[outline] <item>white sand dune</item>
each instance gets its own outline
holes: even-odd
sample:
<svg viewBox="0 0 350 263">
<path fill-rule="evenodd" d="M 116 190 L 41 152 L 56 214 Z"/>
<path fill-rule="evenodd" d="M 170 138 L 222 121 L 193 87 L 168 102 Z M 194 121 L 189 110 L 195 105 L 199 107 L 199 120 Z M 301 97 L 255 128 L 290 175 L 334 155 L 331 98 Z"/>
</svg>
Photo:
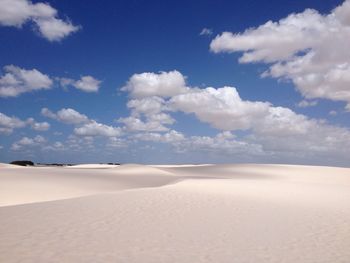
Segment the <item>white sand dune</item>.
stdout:
<svg viewBox="0 0 350 263">
<path fill-rule="evenodd" d="M 158 166 L 126 165 L 111 167 L 96 165 L 84 165 L 80 167 L 55 168 L 21 167 L 16 168 L 0 165 L 0 258 L 0 262 L 144 262 L 154 263 L 180 262 L 271 263 L 276 262 L 350 263 L 350 169 L 344 168 L 279 165 L 248 165 L 212 165 Z"/>
</svg>

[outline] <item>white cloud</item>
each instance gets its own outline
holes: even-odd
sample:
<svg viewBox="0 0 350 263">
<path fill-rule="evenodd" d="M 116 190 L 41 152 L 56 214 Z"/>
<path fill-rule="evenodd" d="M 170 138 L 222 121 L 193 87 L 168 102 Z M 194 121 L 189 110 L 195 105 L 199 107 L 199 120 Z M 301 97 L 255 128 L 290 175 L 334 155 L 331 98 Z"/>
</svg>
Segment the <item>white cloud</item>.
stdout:
<svg viewBox="0 0 350 263">
<path fill-rule="evenodd" d="M 76 126 L 74 129 L 74 134 L 81 136 L 92 136 L 115 137 L 121 135 L 121 127 L 115 127 L 99 123 L 92 119 L 90 119 L 85 115 L 73 109 L 69 108 L 64 108 L 54 113 L 47 108 L 42 108 L 41 113 L 42 115 L 56 120 L 66 124 L 71 124 Z"/>
<path fill-rule="evenodd" d="M 37 122 L 32 118 L 28 118 L 27 120 L 23 121 L 16 117 L 10 117 L 0 112 L 0 133 L 7 134 L 7 135 L 12 133 L 14 129 L 19 128 L 23 128 L 27 126 L 28 124 L 33 130 L 40 131 L 46 131 L 50 128 L 50 124 L 46 122 Z"/>
<path fill-rule="evenodd" d="M 163 125 L 164 121 L 154 120 L 156 121 L 149 120 L 145 122 L 139 118 L 137 117 L 131 116 L 129 117 L 123 118 L 119 118 L 118 121 L 119 122 L 124 124 L 126 129 L 130 131 L 166 131 L 169 129 Z M 167 123 L 172 122 L 172 118 L 168 115 L 166 115 L 166 121 Z"/>
<path fill-rule="evenodd" d="M 69 108 L 63 108 L 57 112 L 57 119 L 62 122 L 64 123 L 71 124 L 78 124 L 90 122 L 87 116 L 78 112 L 73 109 Z"/>
<path fill-rule="evenodd" d="M 76 88 L 85 92 L 98 92 L 98 91 L 100 87 L 101 81 L 91 76 L 82 76 L 81 79 L 76 81 L 72 79 L 66 78 L 60 78 L 60 84 L 64 87 L 68 86 L 72 86 Z"/>
<path fill-rule="evenodd" d="M 316 106 L 318 103 L 317 101 L 313 101 L 304 100 L 300 101 L 297 105 L 298 107 L 303 108 Z"/>
<path fill-rule="evenodd" d="M 0 97 L 16 97 L 23 93 L 44 89 L 50 89 L 53 83 L 49 76 L 46 75 L 35 69 L 30 70 L 22 69 L 13 65 L 9 65 L 4 67 L 5 74 L 0 77 Z"/>
<path fill-rule="evenodd" d="M 44 145 L 42 148 L 43 151 L 53 151 L 55 152 L 67 150 L 67 148 L 62 142 L 58 141 L 54 142 L 53 144 L 49 145 Z"/>
<path fill-rule="evenodd" d="M 25 147 L 29 147 L 38 146 L 42 145 L 48 141 L 43 137 L 39 135 L 38 135 L 33 138 L 24 137 L 19 140 L 19 141 L 13 143 L 11 147 L 11 150 L 17 151 L 18 150 L 22 150 L 24 146 Z"/>
<path fill-rule="evenodd" d="M 221 154 L 238 155 L 249 155 L 251 156 L 262 155 L 264 152 L 260 144 L 251 143 L 241 140 L 236 139 L 234 135 L 229 132 L 222 132 L 213 137 L 205 136 L 192 136 L 187 140 L 185 145 L 177 146 L 184 151 L 197 151 L 215 153 Z"/>
<path fill-rule="evenodd" d="M 348 44 L 350 40 L 350 0 L 347 0 L 327 15 L 323 15 L 312 9 L 308 9 L 301 13 L 289 15 L 278 22 L 270 21 L 256 28 L 249 29 L 242 33 L 233 34 L 229 32 L 225 32 L 215 38 L 211 43 L 210 47 L 213 52 L 233 52 L 244 51 L 243 55 L 240 59 L 240 63 L 262 62 L 271 63 L 270 69 L 262 75 L 277 78 L 291 80 L 306 99 L 321 98 L 350 103 L 350 54 L 348 50 Z"/>
<path fill-rule="evenodd" d="M 47 122 L 37 122 L 32 118 L 28 118 L 26 122 L 30 125 L 33 130 L 40 131 L 45 131 L 49 130 L 50 126 L 51 125 Z"/>
<path fill-rule="evenodd" d="M 83 126 L 74 129 L 74 133 L 77 135 L 82 136 L 96 136 L 113 137 L 120 136 L 121 134 L 121 129 L 118 127 L 114 127 L 106 125 L 93 121 L 90 123 L 84 124 Z"/>
<path fill-rule="evenodd" d="M 74 124 L 74 125 L 86 123 L 90 122 L 89 118 L 85 115 L 80 113 L 73 109 L 69 108 L 64 108 L 60 110 L 56 113 L 54 113 L 47 108 L 43 108 L 41 111 L 41 114 L 46 117 L 58 120 L 59 121 L 68 124 Z"/>
<path fill-rule="evenodd" d="M 241 99 L 237 91 L 234 87 L 226 87 L 215 89 L 210 87 L 203 89 L 192 89 L 188 93 L 175 96 L 170 99 L 170 105 L 172 109 L 188 113 L 194 113 L 200 121 L 208 123 L 218 129 L 225 130 L 250 129 L 255 123 L 268 114 L 268 111 L 270 104 L 265 102 L 257 102 L 245 101 Z"/>
<path fill-rule="evenodd" d="M 171 130 L 167 132 L 162 134 L 160 133 L 149 132 L 145 133 L 140 133 L 135 135 L 134 138 L 145 141 L 162 142 L 174 144 L 178 142 L 181 142 L 185 140 L 185 138 L 184 134 L 174 130 Z"/>
<path fill-rule="evenodd" d="M 40 19 L 34 19 L 38 26 L 39 31 L 42 35 L 44 37 L 50 41 L 59 41 L 74 32 L 78 31 L 80 27 L 78 26 L 73 25 L 70 21 L 64 21 L 60 19 L 54 18 L 42 19 L 38 18 Z"/>
<path fill-rule="evenodd" d="M 131 109 L 131 116 L 124 118 L 119 118 L 118 122 L 124 123 L 126 129 L 130 131 L 166 131 L 169 129 L 163 125 L 169 125 L 174 123 L 175 121 L 169 114 L 162 112 L 169 109 L 166 104 L 166 100 L 160 97 L 154 96 L 139 99 L 132 99 L 127 103 L 127 107 Z"/>
<path fill-rule="evenodd" d="M 214 88 L 210 87 L 203 89 L 187 87 L 185 92 L 161 98 L 153 94 L 129 101 L 128 106 L 131 110 L 131 116 L 118 120 L 125 124 L 125 128 L 131 131 L 145 131 L 134 135 L 135 140 L 169 143 L 179 152 L 189 152 L 193 151 L 217 153 L 226 153 L 233 155 L 246 156 L 248 161 L 253 155 L 266 160 L 276 160 L 280 161 L 297 160 L 301 162 L 308 160 L 324 159 L 343 160 L 345 155 L 350 153 L 347 149 L 350 149 L 350 129 L 330 125 L 324 120 L 313 119 L 301 114 L 297 114 L 289 108 L 274 106 L 270 102 L 253 101 L 245 100 L 240 97 L 237 90 L 233 87 Z M 186 136 L 170 129 L 167 125 L 171 125 L 175 120 L 167 122 L 151 122 L 152 117 L 165 115 L 172 119 L 171 113 L 177 111 L 194 114 L 201 121 L 224 132 L 213 137 L 205 136 Z M 231 133 L 242 129 L 244 135 L 236 137 Z M 311 106 L 318 102 L 308 101 L 301 106 Z M 178 136 L 172 136 L 176 132 Z M 182 87 L 187 85 L 181 83 Z M 339 152 L 339 148 L 344 149 Z"/>
<path fill-rule="evenodd" d="M 185 77 L 178 71 L 174 70 L 174 71 L 155 73 L 147 72 L 139 74 L 135 74 L 130 78 L 126 84 L 122 89 L 122 91 L 130 92 L 129 93 L 132 98 L 139 99 L 152 96 L 166 97 L 170 97 L 179 94 L 184 93 L 188 90 L 185 85 Z"/>
<path fill-rule="evenodd" d="M 108 141 L 106 146 L 110 148 L 124 148 L 128 146 L 127 141 L 124 139 L 119 138 L 115 137 L 109 137 L 109 141 Z"/>
<path fill-rule="evenodd" d="M 42 122 L 40 123 L 36 122 L 32 124 L 32 129 L 33 129 L 37 131 L 45 131 L 49 130 L 50 126 L 50 124 L 46 122 Z"/>
<path fill-rule="evenodd" d="M 45 38 L 50 41 L 59 41 L 72 33 L 77 31 L 81 27 L 73 25 L 70 21 L 65 21 L 61 19 L 57 18 L 57 10 L 52 7 L 47 3 L 40 2 L 35 4 L 28 0 L 0 0 L 0 25 L 7 26 L 11 26 L 15 27 L 20 28 L 29 21 L 33 22 L 36 26 L 40 34 Z"/>
<path fill-rule="evenodd" d="M 187 137 L 183 134 L 179 132 L 174 130 L 170 130 L 169 132 L 163 134 L 159 133 L 146 133 L 136 134 L 134 137 L 139 140 L 166 143 L 171 144 L 174 148 L 176 152 L 180 153 L 189 152 L 187 153 L 196 152 L 202 152 L 208 154 L 216 153 L 223 154 L 230 154 L 234 155 L 238 154 L 253 155 L 260 155 L 264 153 L 261 145 L 249 142 L 238 140 L 232 133 L 227 131 L 219 133 L 215 137 L 203 136 L 191 136 Z"/>
<path fill-rule="evenodd" d="M 69 135 L 67 140 L 66 142 L 66 146 L 69 151 L 75 151 L 79 152 L 93 149 L 95 148 L 94 143 L 94 137 L 88 136 L 84 136 L 84 137 L 73 135 Z"/>
<path fill-rule="evenodd" d="M 15 117 L 10 117 L 0 112 L 0 135 L 1 133 L 6 134 L 11 134 L 15 128 L 22 128 L 26 126 L 26 122 L 19 119 Z"/>
<path fill-rule="evenodd" d="M 68 149 L 62 142 L 56 141 L 52 143 L 49 143 L 45 137 L 38 135 L 33 138 L 25 137 L 23 137 L 17 141 L 12 144 L 10 149 L 14 151 L 21 151 L 25 150 L 30 151 L 36 150 L 47 151 L 61 151 L 68 150 Z"/>
<path fill-rule="evenodd" d="M 57 117 L 58 116 L 47 108 L 42 108 L 41 111 L 41 115 L 42 115 L 44 116 L 52 119 L 56 119 Z"/>
<path fill-rule="evenodd" d="M 138 115 L 143 114 L 147 116 L 149 116 L 160 113 L 161 112 L 166 108 L 164 99 L 156 96 L 151 96 L 153 97 L 148 97 L 140 99 L 133 99 L 128 101 L 127 106 L 127 107 L 131 109 L 133 115 Z"/>
<path fill-rule="evenodd" d="M 202 35 L 206 36 L 209 36 L 213 34 L 213 30 L 209 28 L 203 28 L 200 33 L 199 35 L 204 36 Z"/>
</svg>

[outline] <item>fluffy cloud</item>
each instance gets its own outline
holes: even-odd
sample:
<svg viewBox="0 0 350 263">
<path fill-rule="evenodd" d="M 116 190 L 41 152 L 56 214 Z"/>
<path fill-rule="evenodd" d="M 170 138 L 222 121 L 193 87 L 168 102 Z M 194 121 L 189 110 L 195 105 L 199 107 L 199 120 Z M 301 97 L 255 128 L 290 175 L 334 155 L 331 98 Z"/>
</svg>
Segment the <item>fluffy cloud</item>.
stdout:
<svg viewBox="0 0 350 263">
<path fill-rule="evenodd" d="M 10 117 L 0 112 L 0 133 L 7 134 L 11 134 L 15 128 L 22 128 L 26 126 L 26 122 L 19 119 L 15 117 Z"/>
<path fill-rule="evenodd" d="M 44 89 L 50 89 L 53 83 L 49 76 L 46 75 L 35 69 L 30 70 L 22 69 L 13 65 L 9 65 L 4 67 L 5 74 L 0 77 L 0 97 L 16 97 L 23 93 Z"/>
<path fill-rule="evenodd" d="M 291 80 L 304 97 L 309 99 L 320 98 L 347 102 L 350 109 L 350 54 L 348 50 L 348 44 L 350 40 L 350 0 L 347 0 L 327 15 L 323 15 L 312 9 L 308 9 L 301 13 L 290 15 L 277 22 L 270 21 L 256 28 L 249 29 L 242 33 L 233 34 L 229 32 L 225 32 L 215 38 L 211 43 L 210 47 L 213 52 L 233 52 L 244 51 L 240 59 L 240 63 L 263 62 L 271 64 L 270 69 L 262 75 L 282 79 Z"/>
<path fill-rule="evenodd" d="M 50 126 L 50 124 L 46 122 L 43 122 L 39 123 L 33 123 L 32 125 L 32 129 L 38 131 L 45 131 L 49 130 Z"/>
<path fill-rule="evenodd" d="M 4 114 L 0 112 L 0 133 L 7 134 L 7 135 L 12 133 L 14 129 L 27 127 L 25 126 L 30 125 L 33 130 L 40 131 L 46 131 L 50 128 L 50 124 L 46 122 L 36 122 L 33 118 L 29 118 L 25 121 L 19 119 L 19 118 L 15 117 L 11 117 Z"/>
<path fill-rule="evenodd" d="M 12 144 L 10 149 L 13 151 L 25 151 L 23 150 L 30 151 L 36 150 L 47 151 L 63 151 L 68 149 L 68 148 L 64 146 L 62 142 L 56 141 L 52 143 L 49 143 L 45 137 L 38 135 L 33 138 L 25 137 L 23 137 L 17 141 Z"/>
<path fill-rule="evenodd" d="M 136 134 L 134 137 L 140 140 L 146 141 L 163 142 L 174 144 L 179 143 L 177 142 L 182 142 L 186 139 L 185 138 L 184 134 L 174 130 L 171 130 L 166 133 L 160 134 L 162 133 L 154 133 L 150 132 L 146 133 Z"/>
<path fill-rule="evenodd" d="M 119 120 L 130 131 L 145 132 L 134 135 L 135 140 L 167 143 L 172 145 L 177 152 L 209 152 L 218 154 L 223 153 L 233 155 L 246 156 L 246 160 L 258 155 L 260 159 L 284 161 L 289 159 L 302 161 L 329 158 L 338 159 L 344 159 L 345 154 L 350 154 L 347 149 L 350 149 L 350 129 L 330 125 L 325 121 L 310 118 L 302 114 L 298 114 L 289 108 L 274 106 L 268 102 L 243 100 L 235 87 L 214 88 L 210 87 L 201 89 L 189 87 L 181 83 L 181 87 L 186 86 L 186 90 L 172 96 L 162 97 L 157 96 L 152 93 L 148 96 L 144 95 L 140 98 L 132 99 L 128 102 L 128 106 L 131 110 L 131 116 Z M 167 126 L 173 124 L 171 113 L 176 111 L 193 114 L 202 122 L 206 123 L 222 132 L 213 137 L 205 136 L 193 136 L 187 137 L 181 133 L 172 130 Z M 163 116 L 168 122 L 152 121 L 157 116 Z M 237 137 L 232 133 L 243 129 L 244 135 Z M 314 101 L 307 101 L 307 106 L 314 105 Z M 300 105 L 305 106 L 306 102 Z M 344 149 L 339 152 L 339 148 Z"/>
<path fill-rule="evenodd" d="M 44 116 L 52 119 L 56 119 L 57 118 L 57 114 L 54 113 L 47 108 L 42 108 L 41 111 L 41 115 L 43 115 Z"/>
<path fill-rule="evenodd" d="M 31 146 L 29 147 L 43 145 L 47 140 L 43 137 L 39 135 L 33 138 L 24 137 L 18 141 L 12 144 L 11 149 L 12 150 L 16 151 L 18 150 L 22 150 L 24 146 L 25 147 Z"/>
<path fill-rule="evenodd" d="M 120 136 L 121 134 L 121 129 L 118 127 L 114 127 L 106 125 L 93 121 L 90 123 L 84 124 L 83 126 L 74 129 L 74 133 L 77 135 L 82 136 L 96 136 L 113 137 Z"/>
<path fill-rule="evenodd" d="M 173 124 L 175 121 L 169 114 L 162 112 L 167 110 L 166 100 L 160 97 L 153 96 L 140 99 L 133 99 L 128 102 L 127 106 L 131 111 L 131 116 L 126 118 L 119 118 L 118 122 L 124 123 L 126 129 L 130 131 L 166 131 L 169 129 L 163 125 Z"/>
<path fill-rule="evenodd" d="M 49 130 L 50 126 L 51 125 L 47 122 L 36 122 L 33 118 L 29 118 L 28 120 L 27 118 L 27 123 L 30 125 L 33 130 L 40 131 L 45 131 Z"/>
<path fill-rule="evenodd" d="M 0 97 L 16 97 L 24 93 L 40 90 L 45 89 L 43 90 L 51 89 L 54 83 L 54 80 L 59 83 L 62 87 L 72 86 L 76 88 L 85 92 L 98 92 L 101 82 L 102 81 L 98 80 L 91 76 L 82 76 L 79 80 L 75 80 L 67 78 L 56 78 L 52 79 L 47 75 L 41 72 L 36 69 L 27 70 L 13 65 L 8 65 L 3 68 L 5 73 L 0 78 Z"/>
<path fill-rule="evenodd" d="M 80 113 L 73 109 L 69 108 L 64 108 L 60 110 L 56 113 L 54 113 L 47 108 L 43 108 L 41 111 L 41 114 L 46 117 L 58 120 L 59 121 L 68 124 L 76 124 L 74 125 L 90 122 L 89 118 L 85 115 Z"/>
<path fill-rule="evenodd" d="M 129 131 L 166 131 L 169 129 L 163 125 L 164 121 L 164 120 L 168 123 L 172 123 L 173 120 L 169 115 L 165 114 L 163 115 L 165 116 L 161 121 L 157 120 L 154 121 L 150 120 L 146 121 L 146 122 L 137 117 L 132 116 L 118 119 L 118 122 L 122 123 L 126 126 L 124 128 L 128 130 Z"/>
<path fill-rule="evenodd" d="M 176 152 L 181 153 L 185 153 L 200 152 L 210 154 L 220 154 L 218 155 L 226 154 L 235 155 L 239 154 L 252 155 L 261 155 L 264 153 L 261 145 L 255 143 L 239 140 L 229 131 L 219 133 L 215 136 L 211 137 L 207 136 L 191 136 L 187 137 L 183 134 L 174 130 L 172 130 L 163 134 L 159 133 L 150 133 L 136 134 L 135 138 L 139 140 L 166 143 L 171 144 L 174 148 Z"/>
<path fill-rule="evenodd" d="M 236 89 L 232 87 L 226 87 L 215 89 L 210 87 L 203 89 L 191 89 L 188 93 L 175 96 L 170 99 L 170 107 L 175 110 L 181 111 L 187 113 L 194 113 L 200 121 L 208 123 L 214 127 L 222 130 L 226 130 L 249 129 L 258 121 L 262 118 L 267 115 L 269 107 L 269 103 L 263 102 L 259 102 L 243 101 L 240 97 Z"/>
<path fill-rule="evenodd" d="M 20 28 L 26 23 L 30 21 L 34 23 L 37 29 L 41 35 L 45 38 L 50 41 L 59 41 L 72 33 L 77 31 L 80 27 L 72 24 L 69 20 L 67 21 L 57 18 L 57 10 L 52 7 L 47 3 L 43 3 L 41 2 L 33 4 L 30 0 L 0 0 L 0 25 L 7 26 L 11 26 L 15 27 Z"/>
<path fill-rule="evenodd" d="M 65 108 L 60 110 L 57 113 L 57 119 L 62 122 L 69 124 L 78 124 L 90 122 L 87 116 L 78 112 L 73 109 L 69 108 Z"/>
<path fill-rule="evenodd" d="M 108 141 L 106 146 L 110 148 L 126 148 L 128 145 L 127 141 L 121 138 L 113 137 L 109 137 L 109 141 Z"/>
<path fill-rule="evenodd" d="M 110 126 L 96 122 L 95 120 L 90 119 L 85 115 L 73 109 L 69 108 L 64 108 L 60 110 L 55 113 L 47 108 L 43 108 L 41 111 L 41 114 L 46 117 L 51 118 L 66 124 L 70 124 L 78 126 L 74 128 L 74 134 L 81 136 L 95 136 L 112 137 L 121 136 L 121 128 L 117 127 Z"/>
<path fill-rule="evenodd" d="M 72 79 L 66 78 L 61 78 L 60 80 L 60 84 L 64 87 L 68 86 L 72 86 L 76 88 L 85 92 L 98 92 L 98 91 L 100 87 L 101 81 L 94 78 L 95 77 L 89 76 L 82 76 L 81 79 L 76 81 Z"/>
<path fill-rule="evenodd" d="M 137 99 L 153 96 L 166 97 L 170 97 L 179 94 L 184 93 L 188 90 L 185 85 L 185 77 L 178 71 L 174 70 L 174 71 L 155 73 L 146 72 L 139 74 L 135 74 L 131 77 L 127 83 L 122 89 L 124 91 L 129 92 L 130 96 Z"/>
</svg>

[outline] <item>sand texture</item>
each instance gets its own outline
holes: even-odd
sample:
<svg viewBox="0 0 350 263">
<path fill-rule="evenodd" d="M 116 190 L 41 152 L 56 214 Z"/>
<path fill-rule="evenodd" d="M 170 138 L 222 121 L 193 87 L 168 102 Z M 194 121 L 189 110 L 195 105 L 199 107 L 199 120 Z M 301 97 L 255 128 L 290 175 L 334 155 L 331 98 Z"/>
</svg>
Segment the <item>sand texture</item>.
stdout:
<svg viewBox="0 0 350 263">
<path fill-rule="evenodd" d="M 134 165 L 109 166 L 92 164 L 69 167 L 22 167 L 0 164 L 0 262 L 77 262 L 160 263 L 175 262 L 198 263 L 203 262 L 224 263 L 350 263 L 350 169 L 344 168 L 280 165 L 165 165 L 154 166 Z"/>
</svg>

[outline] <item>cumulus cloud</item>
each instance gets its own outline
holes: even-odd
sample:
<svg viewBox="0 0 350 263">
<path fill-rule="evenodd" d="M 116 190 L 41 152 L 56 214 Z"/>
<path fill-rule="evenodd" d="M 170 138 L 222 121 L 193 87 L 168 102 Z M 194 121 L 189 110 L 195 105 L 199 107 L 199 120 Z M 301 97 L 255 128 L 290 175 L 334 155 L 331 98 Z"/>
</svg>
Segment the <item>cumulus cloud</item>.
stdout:
<svg viewBox="0 0 350 263">
<path fill-rule="evenodd" d="M 22 150 L 31 151 L 35 150 L 38 151 L 38 150 L 45 151 L 63 151 L 68 149 L 62 142 L 56 141 L 52 143 L 49 143 L 47 139 L 42 136 L 38 135 L 32 138 L 27 137 L 23 137 L 19 140 L 13 143 L 10 148 L 13 151 L 24 151 Z"/>
<path fill-rule="evenodd" d="M 40 123 L 36 122 L 32 124 L 32 129 L 38 131 L 45 131 L 49 130 L 50 126 L 51 125 L 47 122 L 42 122 Z"/>
<path fill-rule="evenodd" d="M 289 108 L 276 106 L 268 102 L 243 100 L 240 96 L 236 88 L 227 86 L 220 88 L 199 88 L 186 86 L 186 83 L 181 83 L 181 87 L 187 88 L 180 93 L 161 97 L 152 93 L 148 96 L 144 94 L 141 98 L 133 98 L 127 103 L 132 115 L 128 117 L 119 119 L 129 131 L 140 132 L 133 136 L 137 140 L 168 143 L 174 147 L 177 152 L 206 151 L 216 153 L 220 152 L 250 156 L 257 156 L 282 160 L 306 158 L 314 160 L 325 156 L 339 158 L 346 154 L 350 145 L 350 129 L 330 125 L 326 121 L 310 118 L 302 114 L 298 114 Z M 206 123 L 222 132 L 213 137 L 205 136 L 186 136 L 169 128 L 173 121 L 171 116 L 172 112 L 181 112 L 195 115 L 199 121 Z M 169 122 L 151 122 L 152 117 L 163 116 L 165 120 L 169 118 Z M 308 101 L 301 104 L 301 106 L 311 106 L 318 102 Z M 232 133 L 240 130 L 244 131 L 244 135 L 237 137 Z M 337 150 L 343 145 L 348 145 L 342 152 Z"/>
<path fill-rule="evenodd" d="M 75 110 L 70 108 L 64 108 L 54 113 L 47 108 L 42 108 L 41 113 L 43 116 L 60 121 L 60 122 L 68 124 L 79 124 L 86 123 L 90 122 L 89 118 L 86 115 L 82 114 Z"/>
<path fill-rule="evenodd" d="M 83 136 L 83 137 L 72 134 L 73 135 L 69 135 L 67 140 L 66 143 L 67 149 L 69 149 L 69 151 L 75 151 L 79 152 L 84 151 L 87 149 L 89 149 L 90 150 L 95 148 L 94 145 L 94 137 L 88 136 Z"/>
<path fill-rule="evenodd" d="M 61 86 L 65 87 L 68 86 L 72 86 L 76 88 L 85 92 L 98 92 L 98 91 L 100 87 L 101 81 L 93 77 L 88 75 L 89 76 L 82 76 L 79 80 L 75 80 L 68 78 L 61 78 L 60 81 Z"/>
<path fill-rule="evenodd" d="M 126 148 L 128 145 L 127 141 L 124 139 L 116 137 L 109 137 L 109 139 L 106 146 L 110 148 Z"/>
<path fill-rule="evenodd" d="M 185 140 L 185 136 L 184 134 L 174 130 L 171 130 L 167 132 L 162 134 L 160 133 L 154 133 L 150 132 L 146 133 L 140 133 L 135 135 L 134 137 L 141 140 L 145 141 L 164 142 L 174 144 L 179 142 L 183 142 Z"/>
<path fill-rule="evenodd" d="M 0 133 L 7 134 L 11 134 L 15 128 L 22 128 L 26 126 L 26 122 L 19 119 L 15 117 L 11 117 L 4 114 L 0 112 Z"/>
<path fill-rule="evenodd" d="M 122 123 L 126 126 L 124 128 L 128 130 L 129 131 L 166 131 L 169 129 L 163 125 L 164 123 L 164 118 L 167 123 L 173 123 L 173 119 L 169 116 L 170 115 L 164 114 L 165 118 L 164 117 L 162 121 L 156 120 L 154 121 L 150 120 L 146 121 L 146 122 L 137 117 L 132 116 L 124 118 L 120 118 L 119 117 L 118 122 Z"/>
<path fill-rule="evenodd" d="M 33 130 L 40 131 L 46 131 L 50 129 L 50 124 L 47 122 L 36 122 L 33 118 L 29 118 L 28 120 L 27 118 L 27 123 L 30 125 Z"/>
<path fill-rule="evenodd" d="M 57 117 L 58 116 L 47 108 L 42 108 L 41 111 L 41 115 L 42 115 L 44 116 L 52 119 L 56 119 Z"/>
<path fill-rule="evenodd" d="M 60 110 L 55 113 L 47 108 L 42 108 L 41 113 L 43 116 L 54 119 L 63 123 L 75 125 L 74 132 L 76 135 L 83 136 L 96 136 L 113 137 L 120 136 L 121 132 L 121 128 L 107 125 L 99 123 L 94 120 L 90 119 L 85 115 L 73 109 L 69 108 L 64 108 Z"/>
<path fill-rule="evenodd" d="M 47 140 L 43 137 L 39 135 L 38 135 L 33 138 L 24 137 L 20 139 L 20 140 L 13 143 L 11 147 L 11 150 L 17 151 L 18 150 L 22 150 L 24 146 L 25 147 L 31 146 L 29 147 L 43 145 Z"/>
<path fill-rule="evenodd" d="M 241 99 L 237 91 L 234 87 L 226 87 L 215 89 L 210 87 L 203 89 L 191 89 L 188 93 L 175 96 L 171 98 L 169 102 L 170 106 L 173 110 L 181 111 L 187 113 L 194 113 L 200 121 L 208 123 L 217 129 L 227 130 L 248 129 L 267 114 L 269 107 L 269 103 L 263 102 L 257 102 L 245 101 Z"/>
<path fill-rule="evenodd" d="M 82 136 L 96 136 L 113 137 L 120 136 L 122 130 L 118 127 L 114 127 L 106 125 L 93 121 L 90 123 L 84 124 L 83 126 L 74 129 L 74 133 L 77 135 Z"/>
<path fill-rule="evenodd" d="M 56 152 L 59 151 L 63 151 L 67 149 L 63 143 L 59 141 L 56 141 L 50 145 L 44 145 L 42 148 L 43 151 L 52 151 Z"/>
<path fill-rule="evenodd" d="M 235 33 L 225 32 L 218 36 L 211 42 L 210 49 L 214 52 L 244 52 L 239 61 L 243 63 L 262 62 L 270 64 L 270 68 L 262 76 L 269 76 L 274 78 L 291 80 L 303 96 L 308 99 L 319 98 L 328 99 L 336 101 L 345 101 L 350 108 L 350 54 L 348 50 L 348 44 L 350 40 L 350 0 L 346 0 L 343 4 L 334 9 L 329 15 L 323 15 L 315 10 L 308 9 L 301 13 L 291 14 L 277 22 L 270 21 L 256 28 L 251 28 L 242 33 Z"/>
<path fill-rule="evenodd" d="M 69 108 L 65 108 L 60 110 L 57 113 L 57 119 L 62 122 L 69 124 L 78 124 L 90 122 L 87 116 L 78 112 L 73 109 Z"/>
<path fill-rule="evenodd" d="M 33 130 L 40 131 L 46 131 L 50 128 L 50 124 L 46 122 L 36 122 L 33 118 L 29 118 L 25 121 L 13 116 L 11 117 L 4 114 L 0 112 L 0 134 L 5 134 L 7 135 L 12 133 L 14 129 L 23 128 L 27 126 L 28 125 L 30 125 Z"/>
<path fill-rule="evenodd" d="M 124 118 L 118 119 L 118 122 L 123 123 L 126 129 L 130 131 L 166 131 L 169 129 L 163 125 L 173 124 L 175 121 L 169 114 L 162 112 L 167 110 L 166 100 L 160 97 L 153 96 L 140 99 L 133 99 L 128 102 L 127 106 L 131 111 L 131 116 Z"/>
<path fill-rule="evenodd" d="M 170 97 L 179 94 L 184 93 L 188 90 L 185 85 L 185 77 L 178 71 L 174 70 L 174 71 L 155 73 L 147 72 L 139 74 L 134 74 L 128 81 L 124 87 L 122 87 L 122 91 L 128 92 L 131 97 L 138 99 L 153 96 L 165 97 Z"/>
<path fill-rule="evenodd" d="M 28 22 L 33 22 L 40 35 L 50 41 L 58 41 L 79 30 L 80 26 L 75 26 L 68 20 L 65 21 L 57 17 L 57 10 L 52 7 L 47 3 L 40 2 L 34 3 L 28 0 L 0 0 L 0 25 L 7 26 L 11 26 L 15 27 L 20 28 Z"/>
<path fill-rule="evenodd" d="M 0 77 L 0 97 L 16 97 L 23 93 L 39 90 L 46 89 L 46 90 L 51 88 L 53 83 L 49 76 L 46 75 L 35 69 L 28 70 L 12 65 L 6 65 L 4 69 L 5 74 Z"/>
<path fill-rule="evenodd" d="M 254 143 L 241 140 L 238 140 L 235 135 L 228 131 L 218 133 L 218 134 L 212 137 L 208 136 L 186 136 L 182 133 L 174 130 L 171 130 L 163 134 L 159 133 L 146 133 L 136 134 L 134 137 L 138 139 L 138 140 L 165 143 L 167 143 L 173 146 L 176 152 L 181 153 L 201 152 L 209 154 L 218 154 L 220 155 L 225 154 L 238 155 L 236 154 L 255 155 L 260 155 L 264 154 L 264 152 L 261 145 Z"/>
</svg>

